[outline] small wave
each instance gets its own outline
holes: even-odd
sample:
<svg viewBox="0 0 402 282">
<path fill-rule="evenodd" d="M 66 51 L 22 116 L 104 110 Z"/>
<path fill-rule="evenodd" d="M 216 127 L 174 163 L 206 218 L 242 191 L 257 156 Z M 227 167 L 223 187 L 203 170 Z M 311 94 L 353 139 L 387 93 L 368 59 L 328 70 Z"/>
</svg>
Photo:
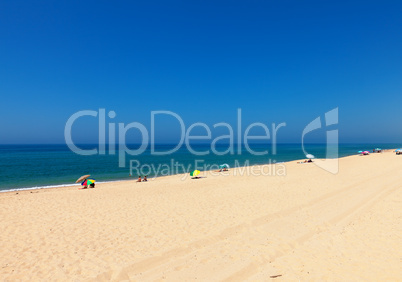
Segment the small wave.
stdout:
<svg viewBox="0 0 402 282">
<path fill-rule="evenodd" d="M 77 184 L 73 183 L 75 184 L 65 184 L 55 185 L 41 186 L 29 187 L 19 188 L 15 188 L 0 190 L 0 193 L 9 192 L 20 191 L 31 190 L 48 189 L 53 188 L 70 187 L 79 186 L 82 184 Z M 114 180 L 110 181 L 104 181 L 96 182 L 96 184 L 109 183 L 114 182 L 127 181 L 125 180 Z"/>
</svg>

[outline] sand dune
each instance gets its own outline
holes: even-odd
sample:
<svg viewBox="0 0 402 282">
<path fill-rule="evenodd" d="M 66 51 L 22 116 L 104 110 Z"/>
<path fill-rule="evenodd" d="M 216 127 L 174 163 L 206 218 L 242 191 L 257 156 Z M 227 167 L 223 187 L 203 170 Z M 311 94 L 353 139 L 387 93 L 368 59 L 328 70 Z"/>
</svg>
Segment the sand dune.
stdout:
<svg viewBox="0 0 402 282">
<path fill-rule="evenodd" d="M 232 169 L 228 176 L 206 173 L 205 178 L 194 180 L 188 178 L 183 180 L 181 175 L 160 178 L 144 183 L 129 181 L 96 185 L 97 189 L 79 190 L 75 187 L 30 191 L 0 193 L 0 280 L 64 280 L 85 281 L 90 280 L 119 281 L 123 280 L 140 281 L 166 280 L 171 281 L 237 281 L 241 280 L 258 281 L 320 281 L 324 280 L 339 281 L 396 281 L 402 279 L 402 226 L 401 222 L 402 180 L 402 157 L 388 152 L 366 156 L 353 156 L 340 159 L 340 173 L 333 175 L 312 164 L 285 163 L 286 175 L 264 176 L 242 175 Z"/>
</svg>

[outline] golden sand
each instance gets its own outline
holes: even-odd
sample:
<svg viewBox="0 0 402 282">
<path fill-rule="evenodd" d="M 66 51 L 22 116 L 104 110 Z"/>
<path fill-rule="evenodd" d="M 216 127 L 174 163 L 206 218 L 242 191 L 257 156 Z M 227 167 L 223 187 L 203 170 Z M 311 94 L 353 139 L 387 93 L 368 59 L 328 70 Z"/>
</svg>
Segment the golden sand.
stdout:
<svg viewBox="0 0 402 282">
<path fill-rule="evenodd" d="M 172 281 L 217 281 L 221 280 L 278 281 L 402 281 L 402 157 L 388 152 L 366 156 L 351 156 L 339 160 L 340 170 L 335 176 L 312 164 L 285 163 L 286 176 L 263 176 L 241 175 L 232 169 L 228 176 L 207 174 L 205 178 L 182 180 L 180 175 L 159 178 L 143 183 L 129 181 L 99 184 L 95 189 L 79 190 L 75 187 L 0 193 L 0 280 L 48 281 L 53 280 L 84 281 L 90 280 L 137 281 L 167 280 Z"/>
</svg>

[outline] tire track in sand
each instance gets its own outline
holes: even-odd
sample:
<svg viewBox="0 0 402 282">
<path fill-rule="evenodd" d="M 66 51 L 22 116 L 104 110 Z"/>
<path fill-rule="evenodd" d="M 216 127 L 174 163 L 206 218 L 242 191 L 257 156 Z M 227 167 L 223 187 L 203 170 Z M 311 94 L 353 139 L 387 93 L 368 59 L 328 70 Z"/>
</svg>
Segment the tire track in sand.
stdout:
<svg viewBox="0 0 402 282">
<path fill-rule="evenodd" d="M 304 244 L 307 241 L 316 235 L 321 233 L 326 232 L 344 222 L 346 223 L 348 219 L 353 217 L 375 205 L 378 201 L 388 196 L 397 191 L 400 186 L 397 185 L 392 188 L 385 190 L 376 191 L 369 196 L 360 201 L 355 205 L 343 211 L 339 214 L 333 217 L 326 222 L 316 226 L 311 231 L 304 234 L 291 241 L 287 245 L 293 247 L 286 250 L 282 249 L 276 250 L 276 255 L 268 257 L 260 257 L 254 260 L 245 267 L 226 278 L 222 281 L 246 280 L 258 273 L 258 272 L 263 266 L 288 253 L 298 245 Z"/>
<path fill-rule="evenodd" d="M 123 280 L 130 276 L 149 271 L 174 259 L 176 260 L 204 248 L 218 244 L 221 241 L 240 234 L 251 229 L 263 226 L 277 220 L 285 218 L 302 210 L 310 208 L 342 196 L 343 194 L 348 192 L 351 188 L 356 187 L 358 182 L 359 189 L 363 189 L 365 183 L 368 183 L 376 177 L 366 178 L 365 180 L 350 184 L 343 188 L 326 194 L 316 198 L 306 203 L 281 211 L 263 216 L 259 218 L 252 220 L 251 223 L 244 223 L 231 227 L 225 229 L 219 234 L 207 237 L 188 244 L 187 246 L 173 249 L 162 254 L 163 255 L 148 258 L 118 269 L 111 269 L 95 277 L 95 280 Z"/>
</svg>

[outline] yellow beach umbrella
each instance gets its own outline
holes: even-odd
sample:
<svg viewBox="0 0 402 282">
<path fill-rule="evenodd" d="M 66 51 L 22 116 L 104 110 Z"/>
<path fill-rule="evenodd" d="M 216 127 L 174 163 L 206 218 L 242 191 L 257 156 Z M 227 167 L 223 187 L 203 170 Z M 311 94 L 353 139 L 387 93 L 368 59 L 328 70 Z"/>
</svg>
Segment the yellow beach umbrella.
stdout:
<svg viewBox="0 0 402 282">
<path fill-rule="evenodd" d="M 191 176 L 195 177 L 196 176 L 200 174 L 200 171 L 199 170 L 195 170 L 191 172 L 190 175 Z"/>
</svg>

